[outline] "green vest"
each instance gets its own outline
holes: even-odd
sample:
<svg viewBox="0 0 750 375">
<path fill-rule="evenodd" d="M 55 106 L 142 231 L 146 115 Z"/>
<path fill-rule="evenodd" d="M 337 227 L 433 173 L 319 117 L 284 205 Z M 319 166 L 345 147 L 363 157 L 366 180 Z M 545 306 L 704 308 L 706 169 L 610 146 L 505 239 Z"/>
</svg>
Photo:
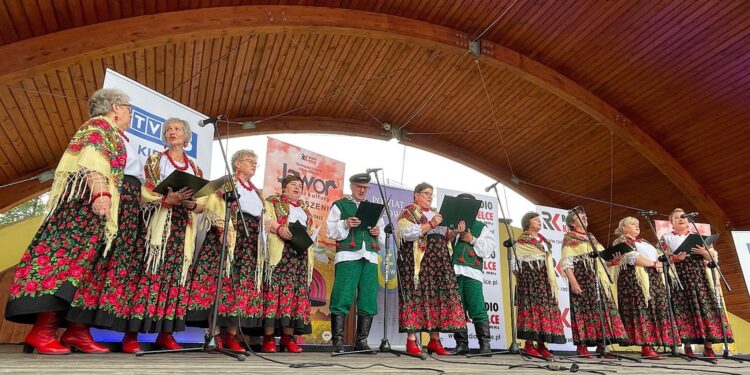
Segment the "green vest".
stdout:
<svg viewBox="0 0 750 375">
<path fill-rule="evenodd" d="M 337 241 L 337 252 L 342 251 L 357 251 L 361 250 L 364 242 L 365 250 L 375 252 L 379 250 L 378 239 L 372 236 L 367 228 L 358 227 L 356 228 L 349 228 L 349 233 L 347 237 L 341 241 Z M 341 219 L 345 220 L 356 215 L 357 210 L 357 206 L 354 201 L 348 198 L 343 198 L 333 203 L 341 211 Z"/>
<path fill-rule="evenodd" d="M 473 268 L 482 271 L 483 267 L 483 259 L 477 255 L 474 250 L 474 246 L 467 242 L 456 240 L 453 245 L 453 255 L 452 259 L 454 264 Z M 479 238 L 483 229 L 486 225 L 477 219 L 470 229 L 471 234 L 476 238 Z"/>
</svg>

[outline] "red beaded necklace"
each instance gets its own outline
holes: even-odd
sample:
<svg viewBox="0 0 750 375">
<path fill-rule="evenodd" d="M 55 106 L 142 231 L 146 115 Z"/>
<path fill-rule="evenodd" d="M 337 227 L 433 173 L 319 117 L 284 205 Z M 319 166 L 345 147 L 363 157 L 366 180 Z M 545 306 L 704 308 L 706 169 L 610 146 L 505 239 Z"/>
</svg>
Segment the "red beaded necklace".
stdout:
<svg viewBox="0 0 750 375">
<path fill-rule="evenodd" d="M 168 150 L 166 154 L 168 159 L 175 169 L 182 171 L 186 171 L 189 165 L 187 154 L 183 153 L 184 161 L 184 165 L 179 167 L 171 157 Z"/>
<path fill-rule="evenodd" d="M 255 189 L 254 184 L 249 180 L 247 180 L 247 185 L 243 180 L 238 178 L 238 180 L 241 186 L 245 188 L 246 190 L 250 191 L 254 191 Z"/>
</svg>

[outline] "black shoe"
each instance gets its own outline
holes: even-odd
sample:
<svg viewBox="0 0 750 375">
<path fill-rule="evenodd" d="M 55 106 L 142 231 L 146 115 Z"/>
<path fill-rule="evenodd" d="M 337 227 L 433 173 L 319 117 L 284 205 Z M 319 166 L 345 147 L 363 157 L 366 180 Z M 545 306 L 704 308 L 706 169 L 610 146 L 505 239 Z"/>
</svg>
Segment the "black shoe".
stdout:
<svg viewBox="0 0 750 375">
<path fill-rule="evenodd" d="M 371 349 L 367 343 L 367 339 L 371 328 L 373 318 L 371 316 L 361 315 L 357 315 L 357 332 L 354 347 L 354 351 L 371 351 L 367 354 L 376 354 L 376 352 Z"/>
<path fill-rule="evenodd" d="M 489 321 L 478 323 L 474 323 L 476 333 L 479 344 L 481 354 L 488 354 L 492 352 L 490 345 L 490 332 Z"/>
<path fill-rule="evenodd" d="M 468 344 L 468 332 L 457 332 L 453 334 L 456 343 L 456 347 L 452 352 L 453 355 L 463 355 L 468 354 L 470 350 Z"/>
<path fill-rule="evenodd" d="M 343 340 L 343 334 L 345 315 L 331 315 L 331 321 L 332 343 L 332 353 L 344 353 Z"/>
</svg>

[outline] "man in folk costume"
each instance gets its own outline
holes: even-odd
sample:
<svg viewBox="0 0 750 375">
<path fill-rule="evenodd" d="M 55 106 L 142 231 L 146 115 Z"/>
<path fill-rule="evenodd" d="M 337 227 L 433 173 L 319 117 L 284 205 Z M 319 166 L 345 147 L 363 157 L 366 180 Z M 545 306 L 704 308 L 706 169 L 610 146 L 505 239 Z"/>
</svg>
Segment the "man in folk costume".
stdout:
<svg viewBox="0 0 750 375">
<path fill-rule="evenodd" d="M 496 242 L 489 228 L 477 219 L 470 228 L 466 228 L 465 224 L 462 220 L 457 227 L 460 233 L 453 245 L 453 253 L 452 258 L 463 306 L 474 326 L 481 353 L 491 353 L 489 319 L 486 309 L 483 294 L 483 259 L 489 257 L 496 248 Z M 455 354 L 465 354 L 469 352 L 467 332 L 456 332 L 454 336 L 456 343 Z M 459 194 L 458 198 L 470 200 L 476 200 L 471 194 Z"/>
<path fill-rule="evenodd" d="M 352 194 L 334 202 L 327 220 L 327 236 L 336 241 L 335 278 L 330 300 L 331 321 L 333 352 L 343 352 L 343 338 L 344 318 L 350 310 L 356 294 L 357 300 L 357 330 L 354 351 L 371 350 L 367 342 L 373 318 L 377 313 L 378 275 L 377 265 L 378 261 L 378 251 L 384 242 L 384 234 L 381 229 L 382 218 L 375 227 L 363 227 L 360 220 L 355 215 L 369 188 L 370 174 L 359 173 L 350 177 L 350 186 Z"/>
</svg>

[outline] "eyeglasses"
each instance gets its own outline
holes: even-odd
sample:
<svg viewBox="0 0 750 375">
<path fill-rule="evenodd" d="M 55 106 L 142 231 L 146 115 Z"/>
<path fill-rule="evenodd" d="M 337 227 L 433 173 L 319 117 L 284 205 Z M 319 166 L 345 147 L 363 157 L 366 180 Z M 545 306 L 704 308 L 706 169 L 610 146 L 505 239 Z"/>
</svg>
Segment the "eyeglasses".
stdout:
<svg viewBox="0 0 750 375">
<path fill-rule="evenodd" d="M 429 198 L 433 197 L 433 193 L 429 192 L 420 192 L 417 194 L 422 194 L 424 196 Z"/>
<path fill-rule="evenodd" d="M 128 108 L 128 112 L 131 113 L 133 112 L 133 109 L 131 104 L 117 104 L 115 105 L 126 107 Z"/>
<path fill-rule="evenodd" d="M 256 161 L 252 159 L 243 159 L 239 161 L 242 162 L 248 162 L 253 166 L 257 166 L 257 161 Z"/>
</svg>

